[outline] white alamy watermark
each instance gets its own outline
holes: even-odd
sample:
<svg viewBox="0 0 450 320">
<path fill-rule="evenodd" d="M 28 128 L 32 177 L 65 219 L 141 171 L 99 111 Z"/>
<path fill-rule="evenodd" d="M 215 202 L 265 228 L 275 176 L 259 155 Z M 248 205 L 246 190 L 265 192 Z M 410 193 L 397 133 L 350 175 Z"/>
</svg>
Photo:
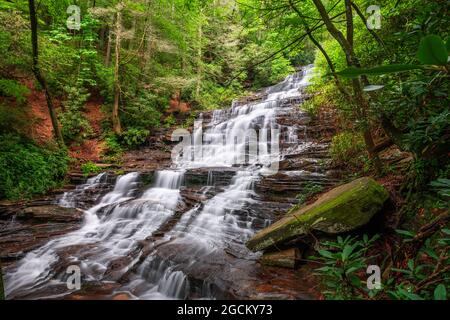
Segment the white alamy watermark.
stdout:
<svg viewBox="0 0 450 320">
<path fill-rule="evenodd" d="M 369 14 L 369 16 L 367 20 L 367 28 L 370 30 L 377 30 L 381 29 L 381 10 L 380 6 L 376 5 L 370 5 L 365 12 Z"/>
<path fill-rule="evenodd" d="M 381 270 L 379 266 L 377 265 L 369 265 L 367 268 L 366 272 L 369 276 L 367 280 L 367 288 L 370 290 L 378 290 L 382 288 L 381 279 Z"/>
<path fill-rule="evenodd" d="M 273 175 L 277 173 L 279 169 L 280 153 L 280 130 L 277 128 L 264 128 L 259 130 L 251 129 L 233 129 L 226 133 L 208 132 L 203 132 L 203 122 L 200 120 L 195 122 L 193 133 L 185 129 L 178 129 L 174 131 L 171 138 L 173 142 L 180 142 L 172 149 L 172 159 L 173 163 L 192 165 L 199 164 L 207 165 L 224 164 L 232 166 L 247 165 L 262 165 L 261 175 Z"/>
<path fill-rule="evenodd" d="M 72 265 L 67 268 L 66 273 L 67 274 L 69 274 L 69 276 L 66 282 L 66 283 L 68 290 L 80 290 L 81 288 L 81 270 L 79 266 L 77 265 Z"/>
<path fill-rule="evenodd" d="M 66 25 L 69 30 L 78 30 L 78 32 L 81 28 L 81 10 L 79 6 L 75 5 L 71 5 L 66 9 L 67 14 L 71 14 L 70 15 L 67 20 Z"/>
</svg>

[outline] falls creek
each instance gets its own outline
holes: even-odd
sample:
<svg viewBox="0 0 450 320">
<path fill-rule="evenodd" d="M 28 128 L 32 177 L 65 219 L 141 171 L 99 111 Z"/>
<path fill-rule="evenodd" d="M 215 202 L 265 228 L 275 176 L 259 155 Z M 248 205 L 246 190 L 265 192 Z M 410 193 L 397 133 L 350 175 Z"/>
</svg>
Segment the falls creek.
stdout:
<svg viewBox="0 0 450 320">
<path fill-rule="evenodd" d="M 244 244 L 252 235 L 272 223 L 296 203 L 296 195 L 300 193 L 305 182 L 331 186 L 338 182 L 333 171 L 328 169 L 328 139 L 319 139 L 326 127 L 312 124 L 312 119 L 298 107 L 307 97 L 305 92 L 312 67 L 307 67 L 278 84 L 263 91 L 257 99 L 234 103 L 230 109 L 218 110 L 202 116 L 205 145 L 200 160 L 180 156 L 168 167 L 152 172 L 128 172 L 118 177 L 111 173 L 103 173 L 56 197 L 54 201 L 59 207 L 83 209 L 82 222 L 80 226 L 62 235 L 54 237 L 26 253 L 5 269 L 5 286 L 8 299 L 62 299 L 77 294 L 75 290 L 68 290 L 66 282 L 69 276 L 66 269 L 70 266 L 77 266 L 81 272 L 82 291 L 111 298 L 123 294 L 132 299 L 177 299 L 266 298 L 297 299 L 308 298 L 308 288 L 299 273 L 261 266 L 258 262 L 260 254 L 249 251 Z M 249 130 L 266 133 L 259 136 L 258 150 L 273 150 L 273 138 L 279 138 L 279 149 L 276 155 L 280 170 L 274 175 L 264 174 L 265 167 L 259 157 L 243 165 L 233 165 L 232 160 L 236 157 L 223 138 L 236 135 L 237 130 Z M 244 139 L 233 149 L 238 153 L 247 147 Z M 267 132 L 276 127 L 280 133 L 279 137 L 270 136 Z M 4 230 L 17 222 L 12 218 Z"/>
</svg>

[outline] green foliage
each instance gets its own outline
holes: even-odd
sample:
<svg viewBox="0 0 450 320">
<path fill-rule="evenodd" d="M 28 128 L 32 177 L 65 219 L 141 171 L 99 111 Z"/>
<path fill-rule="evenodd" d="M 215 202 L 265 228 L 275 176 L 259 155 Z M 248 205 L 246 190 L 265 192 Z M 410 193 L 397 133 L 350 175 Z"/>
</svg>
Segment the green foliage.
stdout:
<svg viewBox="0 0 450 320">
<path fill-rule="evenodd" d="M 323 187 L 322 185 L 311 182 L 307 182 L 302 185 L 302 193 L 298 194 L 296 198 L 298 200 L 299 204 L 300 205 L 305 203 L 308 199 L 317 194 L 323 191 Z"/>
<path fill-rule="evenodd" d="M 150 131 L 145 129 L 131 128 L 125 132 L 121 135 L 120 139 L 121 139 L 123 145 L 128 148 L 135 148 L 140 146 L 145 143 L 150 134 Z"/>
<path fill-rule="evenodd" d="M 2 95 L 8 97 L 12 97 L 20 104 L 24 103 L 26 100 L 26 96 L 30 93 L 29 89 L 25 86 L 20 84 L 16 81 L 14 80 L 4 79 L 0 79 L 0 95 Z"/>
<path fill-rule="evenodd" d="M 24 108 L 21 106 L 14 106 L 10 105 L 8 106 L 0 103 L 0 133 L 22 133 L 27 132 L 29 124 Z"/>
<path fill-rule="evenodd" d="M 67 171 L 69 159 L 65 150 L 54 150 L 40 148 L 30 141 L 13 134 L 2 134 L 0 137 L 0 168 L 0 198 L 4 198 L 16 200 L 21 199 L 27 199 L 37 195 L 43 194 L 53 188 L 58 187 L 63 180 Z"/>
<path fill-rule="evenodd" d="M 436 189 L 437 193 L 442 197 L 447 199 L 450 198 L 450 179 L 441 178 L 439 179 L 434 181 L 430 183 L 430 186 Z"/>
<path fill-rule="evenodd" d="M 326 241 L 319 244 L 323 249 L 318 250 L 318 255 L 310 258 L 318 261 L 325 266 L 315 269 L 316 274 L 320 276 L 326 288 L 324 294 L 327 299 L 333 299 L 337 300 L 348 299 L 362 299 L 369 295 L 373 296 L 377 291 L 371 292 L 366 287 L 365 282 L 361 281 L 361 274 L 365 274 L 365 270 L 369 264 L 370 257 L 366 257 L 367 252 L 374 243 L 379 239 L 379 234 L 370 238 L 366 235 L 361 239 L 349 236 L 345 238 L 338 236 L 336 241 Z"/>
<path fill-rule="evenodd" d="M 417 55 L 420 62 L 425 65 L 443 65 L 445 66 L 448 62 L 448 57 L 450 54 L 450 49 L 448 52 L 444 42 L 440 36 L 434 35 L 429 35 L 423 38 L 422 38 L 420 43 L 419 48 Z"/>
<path fill-rule="evenodd" d="M 126 111 L 121 116 L 122 124 L 128 127 L 147 129 L 157 128 L 161 123 L 162 112 L 168 104 L 168 99 L 163 95 L 157 95 L 149 91 L 140 91 L 134 98 L 129 100 L 126 106 Z"/>
<path fill-rule="evenodd" d="M 88 162 L 81 165 L 81 169 L 83 173 L 83 175 L 87 177 L 88 176 L 95 174 L 99 174 L 102 170 L 102 168 L 92 162 Z"/>
<path fill-rule="evenodd" d="M 402 64 L 394 64 L 365 69 L 361 68 L 350 67 L 337 73 L 339 76 L 351 78 L 355 78 L 362 75 L 376 76 L 420 69 L 423 69 L 427 66 L 446 66 L 448 63 L 448 58 L 450 54 L 450 50 L 447 50 L 446 45 L 440 36 L 434 35 L 428 35 L 421 39 L 417 55 L 418 59 L 422 65 Z"/>
<path fill-rule="evenodd" d="M 124 151 L 119 139 L 116 135 L 111 133 L 112 134 L 107 135 L 105 139 L 106 148 L 105 152 L 105 156 L 106 156 L 112 160 L 119 158 Z"/>
<path fill-rule="evenodd" d="M 167 117 L 166 117 L 164 121 L 164 125 L 166 128 L 170 128 L 174 126 L 175 124 L 176 126 L 177 121 L 173 114 L 172 114 Z"/>
<path fill-rule="evenodd" d="M 416 257 L 407 261 L 405 268 L 392 268 L 392 271 L 401 275 L 400 280 L 395 283 L 391 280 L 391 288 L 387 289 L 387 294 L 391 299 L 414 300 L 446 300 L 447 296 L 446 288 L 450 285 L 450 271 L 445 271 L 450 264 L 450 257 L 448 254 L 448 247 L 450 244 L 450 229 L 444 228 L 434 236 L 426 240 Z M 398 233 L 404 237 L 406 242 L 410 242 L 416 234 L 410 231 L 399 230 Z"/>
<path fill-rule="evenodd" d="M 59 120 L 61 124 L 63 137 L 66 142 L 80 141 L 91 136 L 93 132 L 88 120 L 84 116 L 82 112 L 84 110 L 85 104 L 90 94 L 85 94 L 83 89 L 75 87 L 66 87 L 65 90 L 67 94 L 67 100 L 64 102 L 65 110 L 59 114 Z"/>
<path fill-rule="evenodd" d="M 359 134 L 351 132 L 343 132 L 334 136 L 330 148 L 330 155 L 336 164 L 349 166 L 356 167 L 360 167 L 364 162 L 366 158 L 364 151 L 365 149 L 365 145 L 362 136 Z"/>
</svg>

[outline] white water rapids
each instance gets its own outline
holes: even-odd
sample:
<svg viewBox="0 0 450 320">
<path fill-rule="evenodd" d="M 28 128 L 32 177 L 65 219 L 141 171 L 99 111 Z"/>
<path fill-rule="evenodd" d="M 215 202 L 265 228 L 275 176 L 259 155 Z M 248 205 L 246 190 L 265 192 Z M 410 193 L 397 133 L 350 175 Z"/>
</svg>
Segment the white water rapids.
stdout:
<svg viewBox="0 0 450 320">
<path fill-rule="evenodd" d="M 277 127 L 276 116 L 287 99 L 301 98 L 302 90 L 308 83 L 308 75 L 312 69 L 308 68 L 303 72 L 289 76 L 281 83 L 266 90 L 266 99 L 242 105 L 234 104 L 231 109 L 215 111 L 212 120 L 206 127 L 202 157 L 191 162 L 180 157 L 174 164 L 174 169 L 156 172 L 152 187 L 143 192 L 139 190 L 140 173 L 130 173 L 118 178 L 113 189 L 98 200 L 96 205 L 85 211 L 84 223 L 80 229 L 50 241 L 43 246 L 30 252 L 11 270 L 5 275 L 7 298 L 35 297 L 44 298 L 57 298 L 71 293 L 70 289 L 63 293 L 49 294 L 51 286 L 64 286 L 67 278 L 66 268 L 72 264 L 80 267 L 83 282 L 114 282 L 132 270 L 128 280 L 116 292 L 125 292 L 133 298 L 148 299 L 183 299 L 188 297 L 193 285 L 187 273 L 201 263 L 214 265 L 227 261 L 224 252 L 251 255 L 245 248 L 244 243 L 255 233 L 254 222 L 257 218 L 247 209 L 257 201 L 254 186 L 261 176 L 263 158 L 252 159 L 247 165 L 238 167 L 230 184 L 214 196 L 184 213 L 175 225 L 159 240 L 160 246 L 145 256 L 141 253 L 134 254 L 139 248 L 140 243 L 148 238 L 165 223 L 175 215 L 186 170 L 194 168 L 232 167 L 236 154 L 229 151 L 242 152 L 248 146 L 244 139 L 231 150 L 226 137 L 235 137 L 239 130 L 256 129 L 261 133 L 258 139 L 258 150 L 266 155 L 276 137 L 267 138 L 267 132 Z M 59 205 L 66 207 L 76 207 L 76 196 L 102 182 L 103 174 L 67 193 L 59 200 Z M 290 127 L 286 130 L 288 143 L 297 143 L 296 128 Z M 199 298 L 214 298 L 207 286 L 196 293 Z M 111 268 L 111 263 L 119 261 L 119 268 Z M 41 294 L 33 295 L 33 292 L 45 292 Z M 277 153 L 276 160 L 283 155 Z"/>
</svg>

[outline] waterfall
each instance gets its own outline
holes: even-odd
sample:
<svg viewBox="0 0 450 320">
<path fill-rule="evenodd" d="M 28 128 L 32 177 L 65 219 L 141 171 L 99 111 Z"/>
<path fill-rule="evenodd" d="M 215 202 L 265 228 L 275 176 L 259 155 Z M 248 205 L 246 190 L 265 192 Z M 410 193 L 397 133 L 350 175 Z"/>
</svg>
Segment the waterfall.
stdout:
<svg viewBox="0 0 450 320">
<path fill-rule="evenodd" d="M 76 265 L 80 267 L 84 282 L 116 281 L 131 272 L 126 283 L 116 291 L 129 293 L 132 297 L 144 299 L 185 299 L 193 289 L 189 276 L 193 269 L 202 266 L 211 266 L 211 274 L 206 275 L 203 287 L 197 290 L 202 298 L 215 298 L 207 281 L 223 272 L 223 266 L 233 269 L 231 260 L 242 256 L 249 257 L 246 263 L 254 263 L 255 256 L 245 248 L 245 243 L 257 230 L 257 225 L 267 226 L 271 221 L 254 213 L 252 206 L 258 202 L 254 188 L 272 162 L 280 160 L 283 155 L 276 147 L 278 137 L 273 130 L 282 128 L 276 123 L 277 114 L 285 107 L 285 100 L 301 98 L 301 90 L 308 85 L 312 67 L 308 67 L 303 71 L 287 77 L 284 81 L 264 91 L 264 99 L 242 105 L 234 102 L 230 109 L 214 111 L 211 122 L 204 126 L 205 130 L 197 123 L 194 141 L 203 140 L 201 149 L 194 147 L 188 153 L 195 155 L 194 159 L 179 157 L 173 162 L 173 169 L 156 172 L 151 187 L 142 192 L 140 173 L 130 173 L 118 178 L 113 189 L 98 200 L 96 205 L 85 211 L 84 223 L 80 229 L 50 241 L 42 247 L 28 253 L 6 276 L 6 291 L 9 298 L 23 297 L 34 291 L 50 292 L 49 287 L 60 287 L 65 284 L 67 266 Z M 142 243 L 148 241 L 154 232 L 175 216 L 180 200 L 186 172 L 194 168 L 206 168 L 208 173 L 207 190 L 214 188 L 215 178 L 213 168 L 228 168 L 237 167 L 231 183 L 209 199 L 186 211 L 146 256 L 142 256 Z M 77 197 L 105 181 L 106 175 L 102 174 L 62 196 L 58 204 L 67 207 L 77 207 Z M 287 142 L 293 144 L 297 142 L 296 127 L 287 127 Z M 256 145 L 256 156 L 252 157 L 249 145 Z M 235 163 L 244 154 L 244 163 Z M 257 135 L 245 134 L 253 129 Z M 39 297 L 50 297 L 43 292 Z M 61 295 L 69 294 L 66 289 Z"/>
</svg>

